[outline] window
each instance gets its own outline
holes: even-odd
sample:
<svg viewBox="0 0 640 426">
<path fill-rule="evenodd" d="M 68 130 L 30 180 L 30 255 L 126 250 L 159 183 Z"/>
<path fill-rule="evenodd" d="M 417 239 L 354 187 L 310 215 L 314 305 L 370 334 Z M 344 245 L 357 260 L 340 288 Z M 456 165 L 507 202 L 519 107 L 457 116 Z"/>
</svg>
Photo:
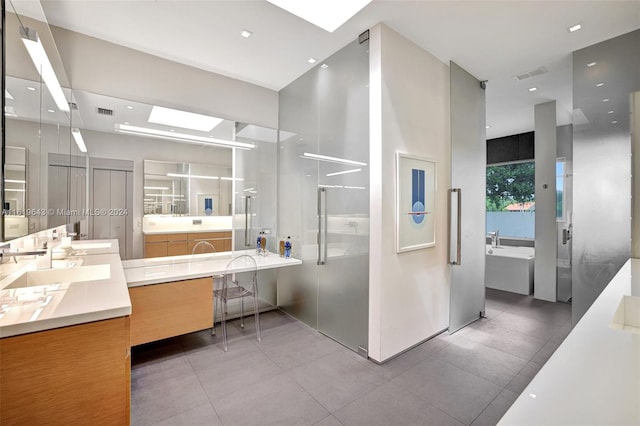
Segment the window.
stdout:
<svg viewBox="0 0 640 426">
<path fill-rule="evenodd" d="M 501 236 L 508 236 L 522 238 L 535 238 L 535 164 L 533 161 L 487 166 L 486 183 L 486 233 L 493 232 L 497 230 Z"/>
</svg>

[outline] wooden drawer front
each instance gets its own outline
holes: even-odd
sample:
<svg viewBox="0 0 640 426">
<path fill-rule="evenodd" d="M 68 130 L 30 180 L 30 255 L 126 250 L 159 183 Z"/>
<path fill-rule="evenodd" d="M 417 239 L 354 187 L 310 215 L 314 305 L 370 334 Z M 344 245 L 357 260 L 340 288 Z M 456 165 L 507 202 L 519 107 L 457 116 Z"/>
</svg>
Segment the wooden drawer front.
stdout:
<svg viewBox="0 0 640 426">
<path fill-rule="evenodd" d="M 185 239 L 185 241 L 171 241 L 167 243 L 167 256 L 174 256 L 190 254 L 192 253 L 188 249 L 188 243 Z"/>
<path fill-rule="evenodd" d="M 167 234 L 148 234 L 144 236 L 144 242 L 146 243 L 159 242 L 163 242 L 167 241 Z"/>
<path fill-rule="evenodd" d="M 201 233 L 191 233 L 187 234 L 189 235 L 188 239 L 194 241 L 201 240 L 205 240 L 218 239 L 225 238 L 225 232 L 203 232 Z"/>
<path fill-rule="evenodd" d="M 168 250 L 168 242 L 153 242 L 151 243 L 145 243 L 144 256 L 146 258 L 158 257 L 162 257 L 167 256 Z"/>
<path fill-rule="evenodd" d="M 210 239 L 206 240 L 199 240 L 201 241 L 205 241 L 213 245 L 216 252 L 230 251 L 231 247 L 231 240 L 223 239 Z M 199 241 L 189 241 L 188 244 L 189 254 L 191 254 L 194 247 Z M 200 247 L 197 254 L 209 252 L 211 250 L 207 247 Z"/>
<path fill-rule="evenodd" d="M 129 292 L 132 304 L 131 327 L 131 345 L 133 346 L 212 327 L 213 313 L 213 300 L 212 279 L 208 277 L 197 279 L 130 288 Z"/>
<path fill-rule="evenodd" d="M 168 234 L 166 235 L 167 239 L 167 241 L 171 242 L 172 241 L 187 241 L 188 239 L 188 233 L 176 233 L 172 234 Z"/>
<path fill-rule="evenodd" d="M 130 421 L 130 378 L 129 317 L 111 319 L 0 339 L 0 422 L 5 425 L 128 425 Z"/>
</svg>

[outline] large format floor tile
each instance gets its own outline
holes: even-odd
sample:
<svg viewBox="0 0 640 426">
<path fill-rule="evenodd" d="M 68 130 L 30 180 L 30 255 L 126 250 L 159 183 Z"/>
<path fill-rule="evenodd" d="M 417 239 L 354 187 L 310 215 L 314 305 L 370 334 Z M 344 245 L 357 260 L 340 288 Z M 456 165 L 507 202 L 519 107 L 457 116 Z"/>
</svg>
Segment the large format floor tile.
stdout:
<svg viewBox="0 0 640 426">
<path fill-rule="evenodd" d="M 256 340 L 253 316 L 246 318 L 245 329 L 240 329 L 238 319 L 228 322 L 229 352 L 224 352 L 220 326 L 217 336 L 212 336 L 210 329 L 136 347 L 132 351 L 132 425 L 284 425 L 338 426 L 343 425 L 494 425 L 533 378 L 570 331 L 570 305 L 535 300 L 531 297 L 488 289 L 485 317 L 453 334 L 442 333 L 380 365 L 365 359 L 278 310 L 261 314 L 262 342 Z"/>
</svg>

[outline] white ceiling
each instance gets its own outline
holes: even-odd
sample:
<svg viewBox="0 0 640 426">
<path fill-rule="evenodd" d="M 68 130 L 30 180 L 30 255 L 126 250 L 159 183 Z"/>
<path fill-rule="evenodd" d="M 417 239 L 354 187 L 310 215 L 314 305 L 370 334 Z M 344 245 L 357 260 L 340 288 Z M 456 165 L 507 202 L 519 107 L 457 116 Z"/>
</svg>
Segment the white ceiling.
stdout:
<svg viewBox="0 0 640 426">
<path fill-rule="evenodd" d="M 142 0 L 134 1 L 112 0 L 41 0 L 49 23 L 172 60 L 277 90 L 281 89 L 313 66 L 306 61 L 311 55 L 321 61 L 379 22 L 383 22 L 444 62 L 454 61 L 481 80 L 487 80 L 487 123 L 493 126 L 487 130 L 487 138 L 533 130 L 533 105 L 548 100 L 558 100 L 558 123 L 565 124 L 571 121 L 571 52 L 640 28 L 640 1 L 481 1 L 427 1 L 375 0 L 333 33 L 329 33 L 264 1 L 232 0 Z M 540 67 L 547 67 L 548 73 L 519 81 L 512 77 Z M 584 29 L 570 34 L 567 27 L 580 22 Z M 253 34 L 248 40 L 240 36 L 241 29 L 249 29 Z M 28 3 L 34 0 L 11 0 L 20 3 Z M 534 92 L 527 91 L 532 85 L 539 88 Z"/>
</svg>

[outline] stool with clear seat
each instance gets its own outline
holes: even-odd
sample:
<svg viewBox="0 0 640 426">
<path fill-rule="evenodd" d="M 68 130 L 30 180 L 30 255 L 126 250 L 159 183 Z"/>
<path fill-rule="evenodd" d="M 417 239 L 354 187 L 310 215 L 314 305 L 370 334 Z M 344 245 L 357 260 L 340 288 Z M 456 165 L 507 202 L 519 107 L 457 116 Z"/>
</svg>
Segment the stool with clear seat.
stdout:
<svg viewBox="0 0 640 426">
<path fill-rule="evenodd" d="M 253 297 L 254 310 L 256 334 L 258 342 L 261 342 L 261 336 L 259 320 L 258 299 L 257 266 L 255 259 L 251 256 L 247 255 L 241 255 L 233 259 L 227 264 L 224 274 L 213 277 L 214 287 L 214 307 L 212 331 L 212 335 L 216 334 L 215 329 L 216 315 L 218 311 L 218 303 L 220 304 L 221 314 L 220 316 L 223 333 L 224 351 L 228 352 L 227 331 L 227 327 L 226 323 L 228 300 L 240 299 L 241 313 L 241 328 L 244 328 L 244 297 Z"/>
</svg>

